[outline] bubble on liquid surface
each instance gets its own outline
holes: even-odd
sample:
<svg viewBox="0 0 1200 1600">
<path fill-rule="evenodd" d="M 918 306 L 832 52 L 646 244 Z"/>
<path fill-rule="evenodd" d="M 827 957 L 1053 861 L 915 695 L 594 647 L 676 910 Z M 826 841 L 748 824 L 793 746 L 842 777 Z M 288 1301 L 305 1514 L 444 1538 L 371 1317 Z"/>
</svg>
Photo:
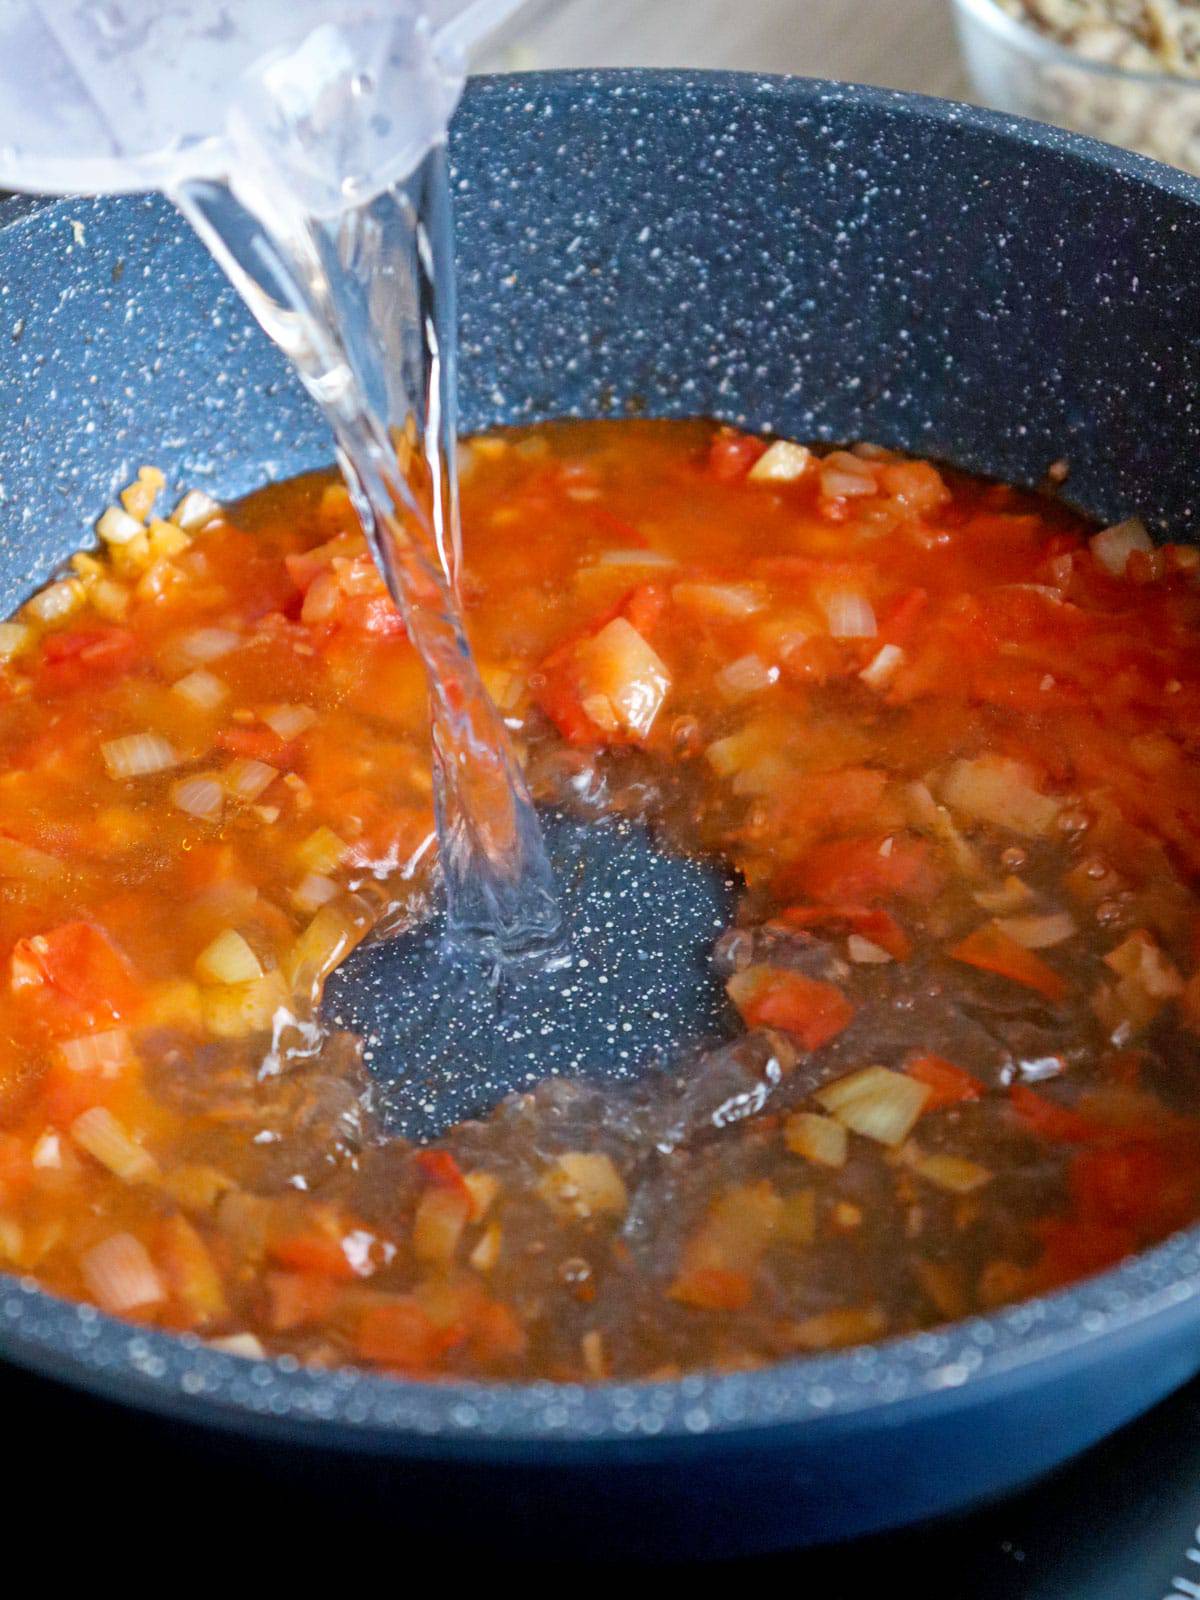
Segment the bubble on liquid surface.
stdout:
<svg viewBox="0 0 1200 1600">
<path fill-rule="evenodd" d="M 729 1032 L 732 1013 L 710 958 L 713 942 L 732 917 L 735 886 L 720 869 L 659 850 L 644 827 L 625 821 L 582 824 L 556 815 L 546 820 L 547 845 L 561 897 L 567 941 L 565 962 L 532 972 L 502 973 L 447 946 L 441 917 L 392 940 L 361 948 L 328 981 L 324 1010 L 329 1022 L 361 1033 L 375 1088 L 374 1107 L 387 1131 L 419 1139 L 434 1137 L 459 1120 L 484 1114 L 509 1092 L 528 1089 L 546 1076 L 586 1076 L 613 1082 L 630 1081 L 697 1043 Z"/>
</svg>

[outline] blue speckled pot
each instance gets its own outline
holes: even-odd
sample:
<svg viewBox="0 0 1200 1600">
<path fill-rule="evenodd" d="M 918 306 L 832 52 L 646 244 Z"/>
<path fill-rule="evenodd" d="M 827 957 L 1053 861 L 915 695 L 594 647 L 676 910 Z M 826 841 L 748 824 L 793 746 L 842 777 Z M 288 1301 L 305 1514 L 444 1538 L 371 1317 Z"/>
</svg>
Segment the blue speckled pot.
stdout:
<svg viewBox="0 0 1200 1600">
<path fill-rule="evenodd" d="M 1025 482 L 1067 456 L 1072 498 L 1101 517 L 1140 513 L 1178 537 L 1200 528 L 1195 467 L 1200 455 L 1200 184 L 1137 157 L 1024 122 L 873 90 L 751 77 L 640 73 L 500 78 L 472 86 L 455 125 L 466 426 L 567 414 L 710 414 L 804 438 L 880 440 Z M 1074 1290 L 915 1338 L 742 1375 L 637 1385 L 421 1386 L 235 1359 L 186 1340 L 140 1332 L 6 1278 L 0 1291 L 0 1347 L 10 1360 L 137 1406 L 300 1447 L 370 1454 L 394 1477 L 396 1518 L 464 1517 L 477 1536 L 556 1537 L 574 1548 L 704 1553 L 842 1537 L 960 1506 L 1043 1472 L 1136 1415 L 1200 1368 L 1200 1231 L 1194 1230 Z M 8 202 L 0 245 L 0 602 L 8 607 L 82 540 L 104 500 L 145 460 L 225 496 L 327 459 L 330 446 L 317 416 L 185 228 L 159 200 Z"/>
</svg>

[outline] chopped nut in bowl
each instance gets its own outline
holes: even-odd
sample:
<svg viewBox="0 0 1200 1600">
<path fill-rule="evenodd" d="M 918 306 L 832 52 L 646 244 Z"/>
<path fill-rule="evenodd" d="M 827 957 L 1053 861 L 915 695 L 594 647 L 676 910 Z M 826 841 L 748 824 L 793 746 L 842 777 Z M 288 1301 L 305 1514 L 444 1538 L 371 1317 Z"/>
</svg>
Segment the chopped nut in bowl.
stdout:
<svg viewBox="0 0 1200 1600">
<path fill-rule="evenodd" d="M 1001 109 L 1047 121 L 1127 147 L 1190 172 L 1200 173 L 1200 8 L 1189 0 L 954 0 L 959 39 L 973 84 L 981 100 Z"/>
</svg>

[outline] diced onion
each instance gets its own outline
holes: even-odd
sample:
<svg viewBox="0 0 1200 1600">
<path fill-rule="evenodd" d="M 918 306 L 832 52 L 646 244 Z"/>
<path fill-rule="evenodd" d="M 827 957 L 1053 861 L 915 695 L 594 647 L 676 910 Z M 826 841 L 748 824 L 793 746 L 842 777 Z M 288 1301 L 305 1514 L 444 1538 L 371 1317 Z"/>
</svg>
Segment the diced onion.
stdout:
<svg viewBox="0 0 1200 1600">
<path fill-rule="evenodd" d="M 209 821 L 219 821 L 224 804 L 225 792 L 220 783 L 210 775 L 202 775 L 185 779 L 173 785 L 171 792 L 172 803 L 183 812 L 200 820 Z"/>
<path fill-rule="evenodd" d="M 320 826 L 303 841 L 297 851 L 297 858 L 306 869 L 317 874 L 327 874 L 339 864 L 348 852 L 349 846 L 328 827 Z"/>
<path fill-rule="evenodd" d="M 191 490 L 183 496 L 172 514 L 171 521 L 188 533 L 194 532 L 201 528 L 220 514 L 220 505 L 203 491 Z"/>
<path fill-rule="evenodd" d="M 254 801 L 266 790 L 278 775 L 278 769 L 254 758 L 238 758 L 223 771 L 222 780 L 228 793 L 239 800 Z"/>
<path fill-rule="evenodd" d="M 125 1029 L 112 1029 L 61 1041 L 57 1046 L 57 1054 L 62 1064 L 72 1071 L 83 1073 L 97 1073 L 106 1077 L 115 1077 L 131 1059 L 129 1036 Z"/>
<path fill-rule="evenodd" d="M 83 1254 L 79 1266 L 87 1289 L 101 1309 L 114 1314 L 122 1314 L 138 1308 L 159 1303 L 166 1298 L 166 1290 L 145 1248 L 139 1240 L 129 1233 L 118 1233 L 109 1237 Z"/>
<path fill-rule="evenodd" d="M 871 688 L 880 689 L 885 688 L 905 661 L 905 653 L 902 648 L 894 644 L 884 644 L 868 664 L 859 674 L 860 679 Z"/>
<path fill-rule="evenodd" d="M 47 1128 L 34 1144 L 31 1154 L 31 1165 L 37 1170 L 59 1170 L 62 1166 L 62 1151 L 61 1138 L 57 1130 Z"/>
<path fill-rule="evenodd" d="M 996 924 L 1003 932 L 1027 949 L 1039 949 L 1052 947 L 1074 936 L 1077 930 L 1075 922 L 1069 911 L 998 918 Z"/>
<path fill-rule="evenodd" d="M 680 582 L 672 588 L 672 597 L 676 604 L 701 615 L 721 618 L 740 619 L 753 615 L 763 607 L 766 599 L 761 591 L 748 584 L 722 584 L 690 582 Z"/>
<path fill-rule="evenodd" d="M 363 934 L 331 906 L 327 905 L 320 909 L 294 943 L 288 962 L 288 977 L 294 989 L 306 989 L 315 999 L 324 980 L 360 940 Z"/>
<path fill-rule="evenodd" d="M 927 1085 L 905 1075 L 880 1066 L 870 1066 L 825 1086 L 816 1096 L 820 1104 L 850 1130 L 891 1147 L 898 1147 L 904 1142 L 920 1114 L 930 1091 Z"/>
<path fill-rule="evenodd" d="M 132 1138 L 121 1122 L 105 1106 L 93 1106 L 79 1115 L 70 1125 L 70 1134 L 74 1143 L 124 1182 L 145 1181 L 159 1172 L 158 1164 L 148 1152 Z"/>
<path fill-rule="evenodd" d="M 161 469 L 151 466 L 144 466 L 139 469 L 137 480 L 122 491 L 120 497 L 126 512 L 132 517 L 144 520 L 149 514 L 159 493 L 166 483 Z"/>
<path fill-rule="evenodd" d="M 646 549 L 606 550 L 598 556 L 596 564 L 603 566 L 626 567 L 648 567 L 671 568 L 678 564 L 675 558 L 665 553 Z"/>
<path fill-rule="evenodd" d="M 994 914 L 1013 913 L 1030 906 L 1036 901 L 1036 895 L 1019 877 L 1009 874 L 999 888 L 975 891 L 973 897 L 982 908 Z"/>
<path fill-rule="evenodd" d="M 841 1168 L 846 1162 L 848 1150 L 848 1137 L 846 1127 L 832 1117 L 801 1111 L 789 1116 L 784 1125 L 784 1137 L 787 1147 L 791 1152 L 830 1168 Z"/>
<path fill-rule="evenodd" d="M 304 705 L 284 704 L 269 708 L 261 713 L 261 721 L 282 739 L 288 741 L 297 737 L 313 725 L 318 719 L 318 713 L 312 708 Z"/>
<path fill-rule="evenodd" d="M 893 959 L 889 952 L 871 941 L 857 934 L 851 934 L 847 941 L 847 952 L 850 960 L 858 964 L 885 964 Z"/>
<path fill-rule="evenodd" d="M 1094 535 L 1088 542 L 1098 562 L 1113 576 L 1123 576 L 1129 557 L 1135 552 L 1152 553 L 1154 546 L 1147 529 L 1140 519 L 1132 518 L 1109 527 Z"/>
<path fill-rule="evenodd" d="M 836 591 L 824 597 L 823 604 L 831 636 L 835 638 L 873 638 L 877 632 L 877 623 L 872 605 L 866 597 L 854 591 Z"/>
<path fill-rule="evenodd" d="M 198 669 L 181 678 L 172 686 L 174 691 L 198 709 L 206 711 L 213 710 L 223 702 L 229 692 L 225 684 L 214 675 L 203 669 Z"/>
<path fill-rule="evenodd" d="M 211 1339 L 207 1341 L 209 1348 L 246 1359 L 261 1360 L 266 1358 L 266 1351 L 260 1340 L 253 1333 L 243 1332 Z"/>
<path fill-rule="evenodd" d="M 243 637 L 233 630 L 217 627 L 205 627 L 193 630 L 177 641 L 176 648 L 182 657 L 197 664 L 206 663 L 223 657 L 242 645 Z"/>
<path fill-rule="evenodd" d="M 0 660 L 11 659 L 26 649 L 34 642 L 34 632 L 28 625 L 11 622 L 0 622 Z"/>
<path fill-rule="evenodd" d="M 38 621 L 46 623 L 62 620 L 83 605 L 86 598 L 86 591 L 78 579 L 70 578 L 51 584 L 30 599 L 24 609 Z"/>
<path fill-rule="evenodd" d="M 775 440 L 753 465 L 747 475 L 748 481 L 777 483 L 794 481 L 804 474 L 812 458 L 811 451 L 806 447 L 787 440 Z"/>
<path fill-rule="evenodd" d="M 338 895 L 339 887 L 335 881 L 326 876 L 314 873 L 308 873 L 291 893 L 292 902 L 302 911 L 313 912 Z"/>
<path fill-rule="evenodd" d="M 1060 809 L 1060 802 L 1039 792 L 1030 770 L 1018 762 L 1000 757 L 986 756 L 974 760 L 962 759 L 950 764 L 940 783 L 941 798 L 953 812 L 1028 836 L 1047 836 L 1053 831 Z"/>
<path fill-rule="evenodd" d="M 820 476 L 821 493 L 830 499 L 860 497 L 874 495 L 877 491 L 877 486 L 873 476 L 869 476 L 837 468 L 824 467 Z"/>
<path fill-rule="evenodd" d="M 620 1215 L 627 1209 L 628 1193 L 622 1177 L 609 1156 L 598 1152 L 571 1151 L 558 1155 L 537 1186 L 537 1192 L 546 1204 L 564 1218 L 587 1220 L 598 1214 Z"/>
<path fill-rule="evenodd" d="M 988 1168 L 966 1158 L 951 1153 L 937 1152 L 929 1154 L 918 1154 L 908 1163 L 917 1174 L 935 1186 L 951 1193 L 962 1195 L 971 1193 L 988 1183 L 993 1175 Z"/>
<path fill-rule="evenodd" d="M 728 700 L 738 700 L 766 689 L 778 681 L 780 674 L 778 666 L 768 666 L 758 655 L 751 653 L 730 662 L 716 673 L 715 680 L 718 691 Z"/>
<path fill-rule="evenodd" d="M 616 617 L 575 651 L 575 659 L 582 703 L 595 695 L 607 710 L 602 714 L 613 717 L 620 728 L 638 738 L 647 737 L 670 688 L 671 679 L 665 664 L 646 640 L 625 617 Z"/>
<path fill-rule="evenodd" d="M 123 737 L 103 743 L 101 750 L 109 775 L 115 779 L 129 778 L 153 774 L 177 766 L 179 759 L 168 741 L 157 734 L 143 733 Z"/>
<path fill-rule="evenodd" d="M 231 985 L 251 982 L 263 977 L 264 970 L 255 952 L 246 940 L 236 929 L 228 928 L 216 936 L 195 960 L 196 975 L 202 982 Z"/>
<path fill-rule="evenodd" d="M 141 522 L 127 511 L 115 505 L 110 505 L 104 512 L 96 523 L 96 533 L 106 544 L 118 546 L 127 544 L 145 531 Z"/>
</svg>

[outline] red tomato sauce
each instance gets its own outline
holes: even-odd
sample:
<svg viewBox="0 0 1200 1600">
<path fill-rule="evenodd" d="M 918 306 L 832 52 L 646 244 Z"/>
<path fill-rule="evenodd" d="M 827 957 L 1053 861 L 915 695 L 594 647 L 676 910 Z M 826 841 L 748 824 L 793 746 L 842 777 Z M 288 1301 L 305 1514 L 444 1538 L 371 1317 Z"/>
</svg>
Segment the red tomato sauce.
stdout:
<svg viewBox="0 0 1200 1600">
<path fill-rule="evenodd" d="M 812 451 L 699 423 L 561 424 L 476 439 L 464 448 L 465 603 L 486 686 L 510 723 L 539 801 L 645 819 L 666 849 L 713 860 L 742 883 L 737 919 L 711 953 L 731 1002 L 729 1035 L 633 1089 L 549 1081 L 422 1149 L 385 1137 L 365 1109 L 362 1041 L 329 1031 L 319 1052 L 299 1050 L 329 973 L 375 926 L 424 915 L 434 854 L 425 685 L 339 482 L 317 474 L 220 510 L 189 497 L 170 518 L 152 515 L 161 478 L 145 470 L 90 551 L 0 632 L 0 1266 L 135 1321 L 195 1333 L 231 1349 L 422 1377 L 639 1377 L 745 1366 L 918 1329 L 1057 1287 L 1161 1239 L 1200 1214 L 1200 597 L 1196 551 L 1152 544 L 1136 523 L 1099 533 L 1060 503 L 869 447 Z"/>
</svg>

